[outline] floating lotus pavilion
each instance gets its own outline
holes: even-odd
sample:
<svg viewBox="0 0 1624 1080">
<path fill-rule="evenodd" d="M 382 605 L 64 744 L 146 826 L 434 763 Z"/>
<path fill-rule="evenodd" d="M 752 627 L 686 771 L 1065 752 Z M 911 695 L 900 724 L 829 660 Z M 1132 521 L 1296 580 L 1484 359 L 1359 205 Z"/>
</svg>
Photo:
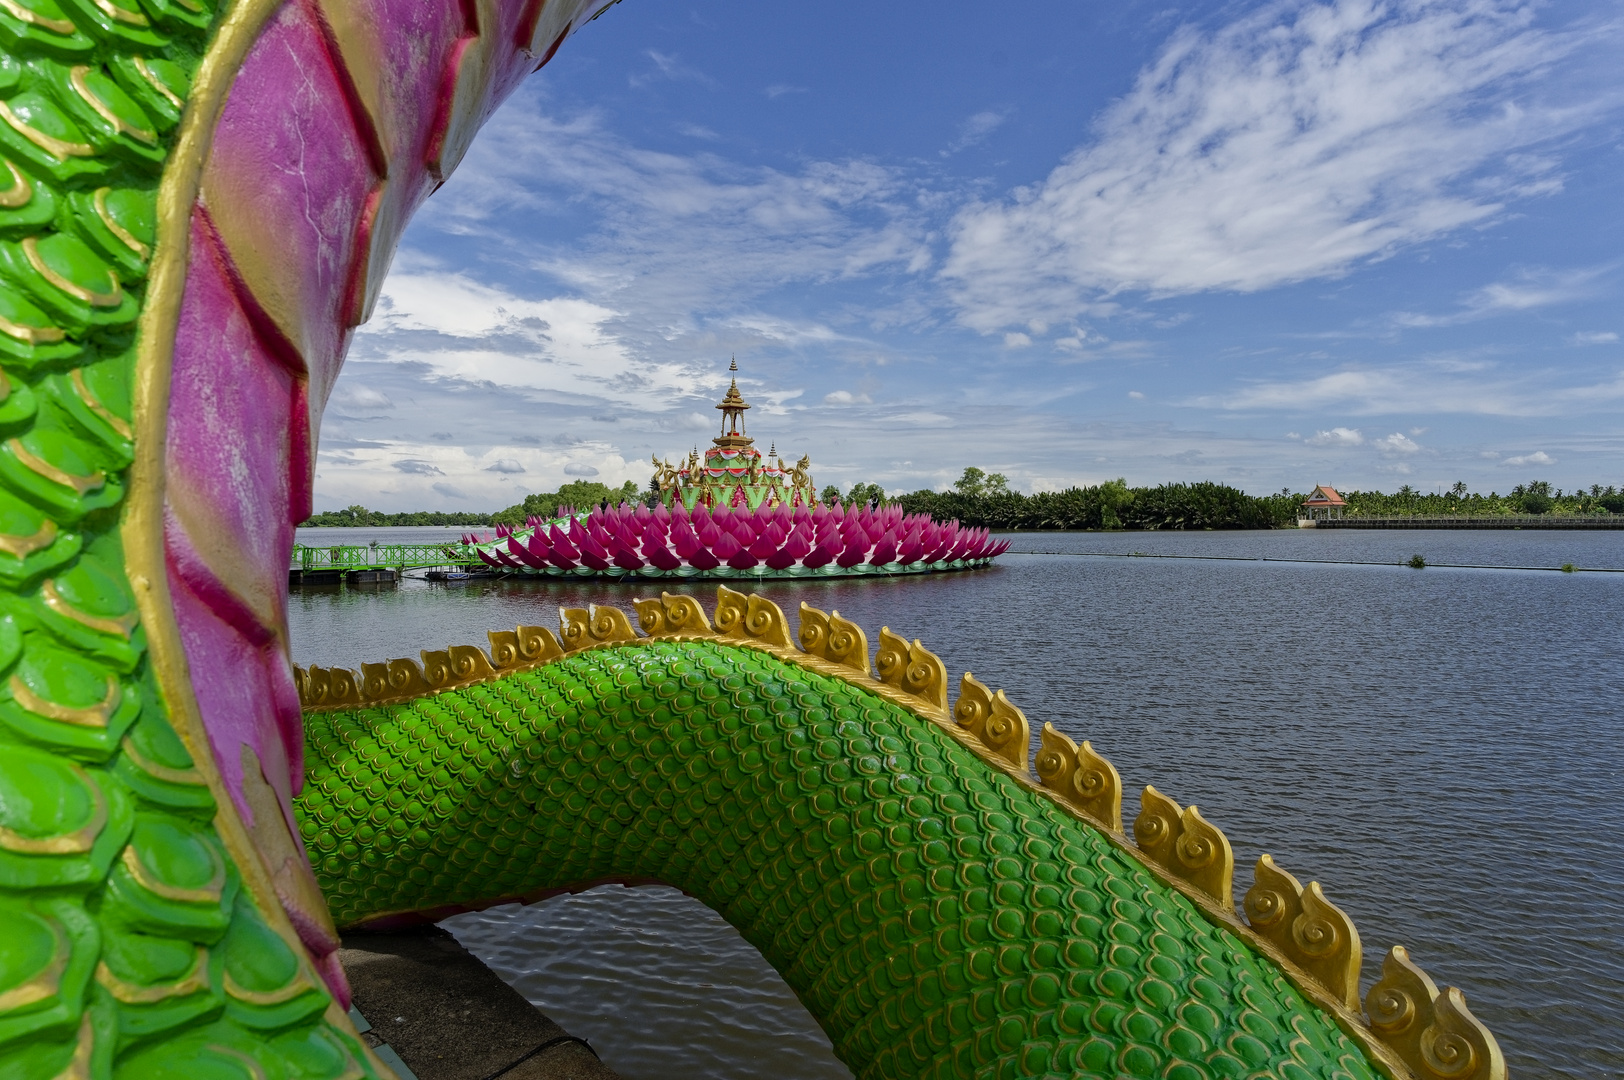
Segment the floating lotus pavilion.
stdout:
<svg viewBox="0 0 1624 1080">
<path fill-rule="evenodd" d="M 918 574 L 985 567 L 1008 548 L 1008 541 L 993 540 L 985 529 L 966 529 L 957 522 L 936 523 L 927 515 L 905 515 L 900 508 L 820 504 L 806 455 L 790 469 L 772 448 L 765 459 L 745 430 L 744 413 L 748 408 L 734 379 L 717 409 L 723 412 L 722 430 L 702 457 L 696 448 L 681 468 L 654 459 L 659 498 L 655 506 L 598 507 L 582 514 L 563 508 L 554 519 L 529 518 L 522 529 L 498 526 L 492 538 L 467 537 L 465 549 L 491 567 L 529 574 L 625 578 L 794 578 Z"/>
</svg>

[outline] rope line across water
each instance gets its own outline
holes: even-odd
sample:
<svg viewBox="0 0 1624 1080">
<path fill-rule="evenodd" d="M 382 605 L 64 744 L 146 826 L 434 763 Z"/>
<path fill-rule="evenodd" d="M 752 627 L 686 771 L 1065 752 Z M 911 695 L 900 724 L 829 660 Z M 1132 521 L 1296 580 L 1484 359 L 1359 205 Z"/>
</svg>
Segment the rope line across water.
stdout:
<svg viewBox="0 0 1624 1080">
<path fill-rule="evenodd" d="M 1345 560 L 1286 559 L 1257 556 L 1226 556 L 1131 552 L 1078 552 L 1009 550 L 1008 555 L 1026 555 L 1115 558 L 1148 558 L 1214 561 L 1270 562 L 1315 565 L 1331 565 L 1405 567 L 1405 563 Z M 1584 567 L 1559 567 L 1436 563 L 1428 561 L 1426 568 L 1446 568 L 1577 573 L 1624 573 L 1624 568 Z"/>
</svg>

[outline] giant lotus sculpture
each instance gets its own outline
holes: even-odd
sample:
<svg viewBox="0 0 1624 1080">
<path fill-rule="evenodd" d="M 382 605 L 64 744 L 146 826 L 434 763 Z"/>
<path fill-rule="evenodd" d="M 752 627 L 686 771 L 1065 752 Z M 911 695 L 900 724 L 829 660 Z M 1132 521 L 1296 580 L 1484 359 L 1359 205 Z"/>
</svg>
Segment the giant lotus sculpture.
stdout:
<svg viewBox="0 0 1624 1080">
<path fill-rule="evenodd" d="M 639 603 L 636 624 L 615 608 L 565 612 L 559 634 L 528 626 L 411 660 L 296 672 L 288 658 L 284 591 L 293 524 L 309 515 L 314 435 L 352 328 L 365 319 L 408 215 L 455 166 L 483 118 L 595 8 L 567 0 L 0 0 L 0 970 L 0 1076 L 28 1078 L 347 1078 L 388 1075 L 349 1024 L 336 926 L 423 918 L 605 881 L 667 881 L 714 905 L 780 968 L 859 1076 L 1501 1077 L 1496 1043 L 1464 1006 L 1395 948 L 1362 994 L 1356 929 L 1326 895 L 1262 858 L 1237 905 L 1230 842 L 1197 812 L 1145 787 L 1135 821 L 1124 822 L 1116 770 L 1046 725 L 1034 763 L 1022 713 L 968 675 L 954 684 L 930 650 L 882 629 L 871 661 L 866 635 L 834 613 L 801 609 L 795 630 L 771 602 L 723 589 L 709 611 L 687 595 Z"/>
<path fill-rule="evenodd" d="M 615 578 L 797 578 L 924 573 L 985 567 L 1008 548 L 1008 540 L 995 540 L 983 529 L 965 529 L 956 522 L 935 523 L 926 515 L 905 515 L 899 507 L 792 506 L 687 509 L 679 504 L 675 508 L 638 506 L 602 507 L 548 521 L 531 519 L 523 530 L 498 527 L 494 538 L 483 542 L 471 539 L 457 555 L 466 559 L 468 551 L 493 568 L 562 576 L 603 576 Z"/>
<path fill-rule="evenodd" d="M 804 455 L 791 470 L 771 447 L 764 458 L 746 431 L 742 415 L 749 409 L 734 379 L 718 408 L 723 414 L 722 430 L 702 459 L 697 447 L 682 468 L 654 459 L 654 507 L 602 506 L 580 515 L 567 508 L 554 520 L 528 519 L 523 529 L 496 528 L 494 537 L 465 536 L 462 547 L 450 553 L 469 564 L 476 558 L 493 568 L 554 576 L 599 576 L 617 579 L 786 578 L 911 574 L 982 568 L 1009 548 L 1008 541 L 993 540 L 985 529 L 962 528 L 957 521 L 936 523 L 927 515 L 906 515 L 896 506 L 821 504 Z"/>
</svg>

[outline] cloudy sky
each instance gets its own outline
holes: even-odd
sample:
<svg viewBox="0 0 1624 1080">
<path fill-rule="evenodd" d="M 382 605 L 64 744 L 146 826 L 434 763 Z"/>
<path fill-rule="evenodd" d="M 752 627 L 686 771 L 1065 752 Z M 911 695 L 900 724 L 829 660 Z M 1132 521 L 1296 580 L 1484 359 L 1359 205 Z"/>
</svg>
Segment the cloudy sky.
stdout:
<svg viewBox="0 0 1624 1080">
<path fill-rule="evenodd" d="M 895 491 L 948 484 L 967 464 L 1003 472 L 1028 492 L 1123 476 L 1133 483 L 1214 479 L 1259 492 L 1315 485 L 1431 489 L 1460 480 L 1483 492 L 1538 478 L 1562 487 L 1624 481 L 1624 2 L 1509 4 L 1487 0 L 1080 4 L 1073 0 L 762 3 L 758 0 L 625 0 L 579 34 L 504 107 L 408 232 L 373 320 L 359 332 L 323 424 L 316 507 L 492 510 L 574 478 L 647 482 L 650 453 L 675 458 L 714 435 L 729 356 L 738 356 L 753 436 L 791 458 L 809 452 L 818 484 L 876 481 Z"/>
</svg>

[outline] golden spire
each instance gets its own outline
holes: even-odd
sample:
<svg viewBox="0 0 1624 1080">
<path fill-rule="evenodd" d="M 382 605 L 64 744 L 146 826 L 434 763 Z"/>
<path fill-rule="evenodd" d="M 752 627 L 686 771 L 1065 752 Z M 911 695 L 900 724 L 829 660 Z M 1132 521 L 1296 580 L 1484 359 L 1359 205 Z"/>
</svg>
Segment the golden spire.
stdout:
<svg viewBox="0 0 1624 1080">
<path fill-rule="evenodd" d="M 743 424 L 743 415 L 751 406 L 744 401 L 739 391 L 735 376 L 724 398 L 715 408 L 723 412 L 722 432 L 714 441 L 716 446 L 727 449 L 742 449 L 753 444 L 753 440 L 746 434 Z M 730 372 L 738 372 L 737 363 L 735 358 L 730 365 Z"/>
</svg>

